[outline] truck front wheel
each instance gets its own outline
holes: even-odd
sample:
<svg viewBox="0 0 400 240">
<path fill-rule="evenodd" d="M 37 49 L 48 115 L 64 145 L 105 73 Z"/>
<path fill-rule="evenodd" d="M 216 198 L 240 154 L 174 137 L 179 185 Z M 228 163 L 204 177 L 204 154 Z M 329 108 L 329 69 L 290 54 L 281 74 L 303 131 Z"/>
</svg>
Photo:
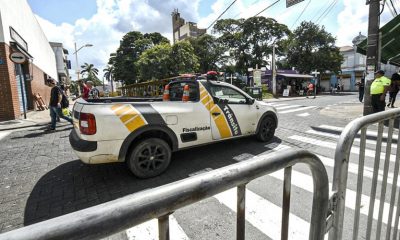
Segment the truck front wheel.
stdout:
<svg viewBox="0 0 400 240">
<path fill-rule="evenodd" d="M 135 145 L 131 151 L 127 160 L 127 165 L 134 175 L 140 178 L 147 178 L 154 177 L 160 174 L 166 170 L 170 163 L 171 155 L 171 149 L 167 143 L 164 140 L 156 138 L 149 138 L 142 141 Z"/>
<path fill-rule="evenodd" d="M 262 119 L 256 138 L 260 141 L 263 142 L 269 142 L 273 138 L 275 133 L 276 123 L 275 119 L 271 116 L 267 116 Z"/>
</svg>

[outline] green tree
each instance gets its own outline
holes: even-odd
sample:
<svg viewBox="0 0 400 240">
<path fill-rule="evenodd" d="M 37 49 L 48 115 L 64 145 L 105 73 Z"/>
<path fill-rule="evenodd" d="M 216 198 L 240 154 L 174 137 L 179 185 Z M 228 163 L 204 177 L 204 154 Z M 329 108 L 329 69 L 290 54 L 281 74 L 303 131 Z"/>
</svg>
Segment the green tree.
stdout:
<svg viewBox="0 0 400 240">
<path fill-rule="evenodd" d="M 315 69 L 321 72 L 328 70 L 334 72 L 339 72 L 343 58 L 339 51 L 339 48 L 335 46 L 335 38 L 330 33 L 326 32 L 323 26 L 321 27 L 311 22 L 307 22 L 303 21 L 300 25 L 293 33 L 290 37 L 287 49 L 287 61 L 290 65 L 295 67 L 300 72 L 305 73 L 309 73 Z"/>
<path fill-rule="evenodd" d="M 172 46 L 171 51 L 170 57 L 172 62 L 172 72 L 175 74 L 190 73 L 194 73 L 198 71 L 199 69 L 199 65 L 198 58 L 195 54 L 193 46 L 191 45 L 189 41 L 180 41 L 178 42 Z"/>
<path fill-rule="evenodd" d="M 155 79 L 160 79 L 169 77 L 173 75 L 172 66 L 171 55 L 172 49 L 168 42 L 164 44 L 157 45 L 152 48 L 147 50 L 142 53 L 138 61 L 136 62 L 136 66 L 139 71 L 140 79 L 143 81 Z"/>
<path fill-rule="evenodd" d="M 286 25 L 278 23 L 277 21 L 271 18 L 259 17 L 253 17 L 246 19 L 240 19 L 236 20 L 232 19 L 227 19 L 219 20 L 214 26 L 214 31 L 221 35 L 218 39 L 228 50 L 230 58 L 236 65 L 236 71 L 242 73 L 247 72 L 247 67 L 255 67 L 256 63 L 260 67 L 268 64 L 267 60 L 272 51 L 273 44 L 277 44 L 280 49 L 280 41 L 287 38 L 290 32 Z"/>
<path fill-rule="evenodd" d="M 97 75 L 99 70 L 96 68 L 95 68 L 93 64 L 83 63 L 85 64 L 81 66 L 82 69 L 80 73 L 84 76 L 86 81 L 92 81 L 95 85 L 96 86 L 102 85 L 102 82 L 98 79 Z"/>
<path fill-rule="evenodd" d="M 136 63 L 139 59 L 141 54 L 148 49 L 159 44 L 163 44 L 168 43 L 169 45 L 169 40 L 161 35 L 160 33 L 148 33 L 143 35 L 141 32 L 133 31 L 128 33 L 123 37 L 117 52 L 110 57 L 109 64 L 114 66 L 114 76 L 116 80 L 124 80 L 126 84 L 134 83 L 138 81 L 139 71 L 137 68 Z"/>
<path fill-rule="evenodd" d="M 113 93 L 114 91 L 113 86 L 114 88 L 113 83 L 113 79 L 114 81 L 113 77 L 114 67 L 115 66 L 109 65 L 104 69 L 103 68 L 104 76 L 105 77 L 107 81 L 111 83 L 111 92 Z"/>
<path fill-rule="evenodd" d="M 202 35 L 196 38 L 190 38 L 189 41 L 193 47 L 195 55 L 198 57 L 200 73 L 204 73 L 210 70 L 218 70 L 219 66 L 223 65 L 223 60 L 227 58 L 224 54 L 225 50 L 217 40 L 215 37 L 207 34 Z"/>
</svg>

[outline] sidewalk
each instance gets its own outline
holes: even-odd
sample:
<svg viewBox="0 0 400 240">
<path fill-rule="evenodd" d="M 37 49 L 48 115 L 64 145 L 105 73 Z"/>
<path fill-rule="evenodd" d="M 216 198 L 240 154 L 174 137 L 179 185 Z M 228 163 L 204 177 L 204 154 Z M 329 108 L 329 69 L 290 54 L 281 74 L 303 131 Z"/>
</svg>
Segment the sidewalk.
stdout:
<svg viewBox="0 0 400 240">
<path fill-rule="evenodd" d="M 50 119 L 49 110 L 46 110 L 42 111 L 33 111 L 27 112 L 27 119 L 21 119 L 6 121 L 0 122 L 0 131 L 12 130 L 31 127 L 38 126 L 42 126 L 47 125 L 50 121 Z"/>
<path fill-rule="evenodd" d="M 264 102 L 271 102 L 284 101 L 303 100 L 308 98 L 305 96 L 286 97 L 280 96 L 282 97 L 271 98 L 267 99 L 263 99 Z M 329 92 L 321 92 L 315 97 L 318 98 L 330 96 L 334 96 L 349 95 L 355 95 L 359 93 L 351 92 L 340 92 L 333 95 Z M 309 98 L 313 98 L 315 96 L 309 96 Z"/>
</svg>

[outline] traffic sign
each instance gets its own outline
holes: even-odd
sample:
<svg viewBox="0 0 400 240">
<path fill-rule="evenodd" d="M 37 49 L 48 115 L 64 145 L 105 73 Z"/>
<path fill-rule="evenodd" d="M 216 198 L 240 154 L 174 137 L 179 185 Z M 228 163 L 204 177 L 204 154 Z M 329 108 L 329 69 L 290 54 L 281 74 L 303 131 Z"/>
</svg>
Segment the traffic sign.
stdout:
<svg viewBox="0 0 400 240">
<path fill-rule="evenodd" d="M 20 52 L 15 52 L 11 53 L 9 57 L 11 61 L 15 62 L 13 63 L 21 64 L 25 62 L 26 62 L 27 59 L 25 55 Z"/>
</svg>

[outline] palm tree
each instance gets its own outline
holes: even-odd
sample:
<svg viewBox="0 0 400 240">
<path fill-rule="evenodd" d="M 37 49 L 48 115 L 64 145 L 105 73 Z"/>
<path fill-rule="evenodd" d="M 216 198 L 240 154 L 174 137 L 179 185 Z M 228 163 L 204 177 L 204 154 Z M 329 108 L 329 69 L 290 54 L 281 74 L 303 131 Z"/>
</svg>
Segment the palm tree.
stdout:
<svg viewBox="0 0 400 240">
<path fill-rule="evenodd" d="M 111 91 L 113 94 L 113 78 L 114 66 L 110 65 L 108 65 L 104 70 L 103 68 L 104 76 L 107 80 L 107 81 L 111 82 Z"/>
<path fill-rule="evenodd" d="M 84 74 L 86 75 L 86 79 L 89 80 L 93 81 L 95 84 L 96 85 L 101 85 L 101 83 L 97 76 L 99 71 L 97 68 L 95 68 L 93 64 L 83 63 L 85 64 L 80 67 L 82 68 L 81 73 L 83 76 Z"/>
</svg>

